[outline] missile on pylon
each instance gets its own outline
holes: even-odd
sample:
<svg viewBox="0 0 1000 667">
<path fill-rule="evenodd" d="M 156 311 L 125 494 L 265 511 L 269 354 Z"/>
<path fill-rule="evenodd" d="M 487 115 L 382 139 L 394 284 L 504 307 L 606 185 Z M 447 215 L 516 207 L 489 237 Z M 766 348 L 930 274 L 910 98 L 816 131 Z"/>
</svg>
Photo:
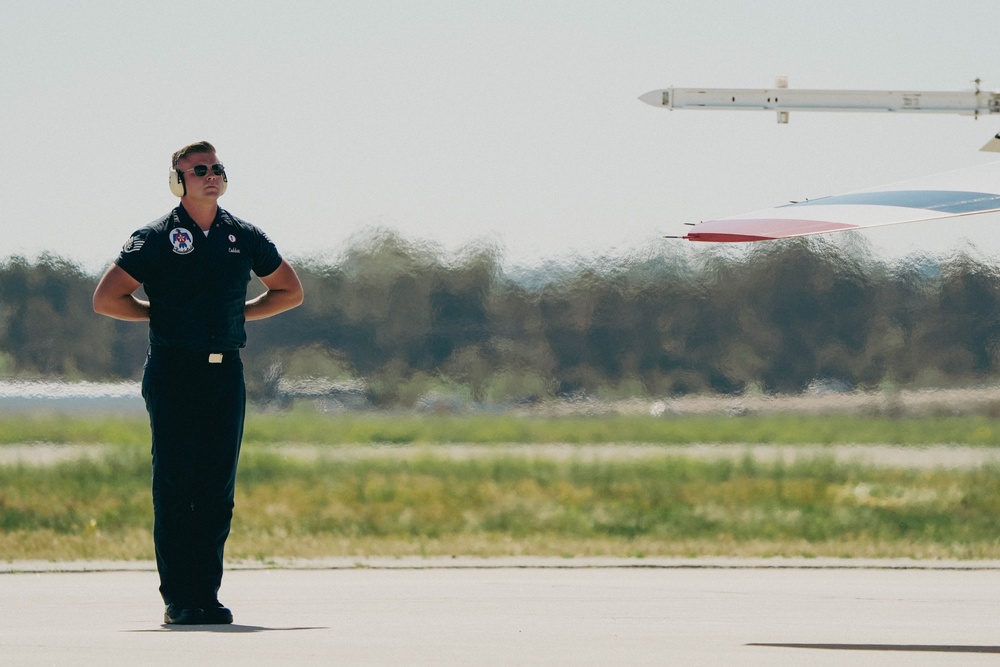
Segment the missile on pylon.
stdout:
<svg viewBox="0 0 1000 667">
<path fill-rule="evenodd" d="M 789 111 L 931 113 L 950 113 L 975 116 L 982 114 L 1000 113 L 1000 92 L 970 91 L 908 91 L 793 89 L 782 87 L 783 80 L 779 79 L 777 87 L 769 89 L 729 88 L 670 88 L 654 90 L 641 95 L 638 99 L 650 105 L 671 110 L 683 109 L 746 110 L 770 110 L 778 112 L 778 123 L 787 123 Z"/>
</svg>

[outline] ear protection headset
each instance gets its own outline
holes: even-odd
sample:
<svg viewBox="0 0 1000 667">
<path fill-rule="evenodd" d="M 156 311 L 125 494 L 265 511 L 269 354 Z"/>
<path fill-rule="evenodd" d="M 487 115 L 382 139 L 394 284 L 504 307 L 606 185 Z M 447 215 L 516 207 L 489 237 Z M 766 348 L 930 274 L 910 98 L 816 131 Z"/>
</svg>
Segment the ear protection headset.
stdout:
<svg viewBox="0 0 1000 667">
<path fill-rule="evenodd" d="M 169 187 L 172 194 L 178 197 L 183 197 L 186 193 L 186 187 L 183 179 L 183 175 L 175 169 L 171 168 L 169 174 Z"/>
<path fill-rule="evenodd" d="M 183 197 L 186 193 L 186 187 L 182 173 L 173 168 L 169 172 L 169 187 L 172 194 L 178 197 Z M 219 196 L 225 193 L 228 185 L 227 174 L 223 172 L 219 190 Z"/>
</svg>

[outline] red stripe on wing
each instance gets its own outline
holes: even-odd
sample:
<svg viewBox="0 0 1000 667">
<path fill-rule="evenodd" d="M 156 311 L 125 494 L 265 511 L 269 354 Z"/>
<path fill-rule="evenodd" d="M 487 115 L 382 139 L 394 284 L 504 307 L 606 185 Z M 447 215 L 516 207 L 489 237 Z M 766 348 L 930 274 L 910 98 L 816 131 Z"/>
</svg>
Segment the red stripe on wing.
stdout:
<svg viewBox="0 0 1000 667">
<path fill-rule="evenodd" d="M 761 218 L 762 219 L 731 219 L 707 221 L 696 225 L 693 230 L 682 238 L 692 241 L 715 242 L 747 242 L 778 239 L 837 231 L 857 229 L 861 226 L 845 223 L 817 220 Z"/>
</svg>

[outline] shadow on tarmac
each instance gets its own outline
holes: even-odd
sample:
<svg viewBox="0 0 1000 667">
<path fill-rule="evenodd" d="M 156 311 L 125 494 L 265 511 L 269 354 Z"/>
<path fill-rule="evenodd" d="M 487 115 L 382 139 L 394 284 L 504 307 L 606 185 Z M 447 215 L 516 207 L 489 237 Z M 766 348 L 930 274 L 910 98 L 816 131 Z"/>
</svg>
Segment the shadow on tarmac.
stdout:
<svg viewBox="0 0 1000 667">
<path fill-rule="evenodd" d="M 330 628 L 325 626 L 305 627 L 279 627 L 275 628 L 234 624 L 226 625 L 171 625 L 164 624 L 158 629 L 128 630 L 123 632 L 138 633 L 183 632 L 241 633 L 277 632 L 311 630 L 326 630 Z"/>
<path fill-rule="evenodd" d="M 826 643 L 820 644 L 798 643 L 751 643 L 746 646 L 831 650 L 874 651 L 927 652 L 988 654 L 1000 653 L 1000 646 L 971 646 L 949 645 L 916 645 L 894 644 L 842 644 Z"/>
</svg>

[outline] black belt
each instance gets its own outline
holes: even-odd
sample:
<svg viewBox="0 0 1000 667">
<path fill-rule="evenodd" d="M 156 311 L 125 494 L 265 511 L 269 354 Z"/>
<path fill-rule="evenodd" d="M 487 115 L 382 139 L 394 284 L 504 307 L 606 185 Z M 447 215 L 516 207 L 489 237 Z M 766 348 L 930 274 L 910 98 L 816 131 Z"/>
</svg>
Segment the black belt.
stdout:
<svg viewBox="0 0 1000 667">
<path fill-rule="evenodd" d="M 152 357 L 184 362 L 203 362 L 213 364 L 240 359 L 239 350 L 219 351 L 215 352 L 211 351 L 194 350 L 156 345 L 150 345 L 148 349 L 148 355 Z"/>
</svg>

